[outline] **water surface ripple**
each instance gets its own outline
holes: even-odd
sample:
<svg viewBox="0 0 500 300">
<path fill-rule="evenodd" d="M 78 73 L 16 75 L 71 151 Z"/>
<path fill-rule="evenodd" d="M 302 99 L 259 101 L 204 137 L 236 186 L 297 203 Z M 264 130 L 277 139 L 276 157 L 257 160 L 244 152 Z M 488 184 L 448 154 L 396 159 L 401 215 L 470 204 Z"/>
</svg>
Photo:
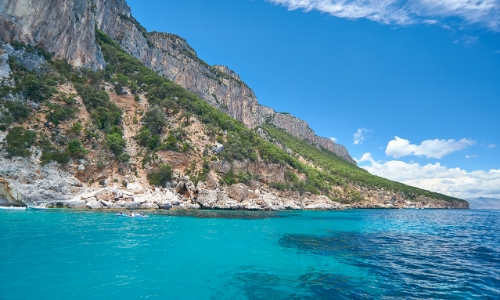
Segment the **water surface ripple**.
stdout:
<svg viewBox="0 0 500 300">
<path fill-rule="evenodd" d="M 281 212 L 194 211 L 156 213 L 146 220 L 121 219 L 110 213 L 70 212 L 0 212 L 0 267 L 3 277 L 0 283 L 0 299 L 87 299 L 91 298 L 124 299 L 412 299 L 500 299 L 500 236 L 496 233 L 500 225 L 499 211 L 449 210 L 354 210 L 325 212 Z"/>
</svg>

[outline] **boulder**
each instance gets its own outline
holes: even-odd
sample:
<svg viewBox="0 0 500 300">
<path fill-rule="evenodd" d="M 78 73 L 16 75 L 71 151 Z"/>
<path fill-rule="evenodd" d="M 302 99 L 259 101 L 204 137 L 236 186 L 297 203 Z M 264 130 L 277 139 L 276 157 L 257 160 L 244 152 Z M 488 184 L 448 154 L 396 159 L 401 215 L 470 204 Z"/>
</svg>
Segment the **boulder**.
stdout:
<svg viewBox="0 0 500 300">
<path fill-rule="evenodd" d="M 110 207 L 114 205 L 112 204 L 114 203 L 103 200 L 99 200 L 102 204 L 103 206 Z"/>
<path fill-rule="evenodd" d="M 91 198 L 95 198 L 95 192 L 86 194 L 80 196 L 81 200 L 87 200 Z"/>
<path fill-rule="evenodd" d="M 255 191 L 249 190 L 248 189 L 247 196 L 247 197 L 251 199 L 255 199 L 259 197 L 257 193 Z"/>
<path fill-rule="evenodd" d="M 222 152 L 224 150 L 224 146 L 221 144 L 217 142 L 216 143 L 212 148 L 213 149 L 211 149 L 214 154 L 218 154 Z"/>
<path fill-rule="evenodd" d="M 196 201 L 203 207 L 206 208 L 215 208 L 216 202 L 217 204 L 217 191 L 207 190 L 201 190 L 198 196 Z"/>
<path fill-rule="evenodd" d="M 127 190 L 135 194 L 140 194 L 144 193 L 145 190 L 144 189 L 140 184 L 136 183 L 128 183 L 127 186 Z"/>
<path fill-rule="evenodd" d="M 228 196 L 237 201 L 240 202 L 247 198 L 248 192 L 248 186 L 244 185 L 246 184 L 239 183 L 231 186 L 227 189 Z"/>
<path fill-rule="evenodd" d="M 296 210 L 300 210 L 303 208 L 293 201 L 289 200 L 290 201 L 286 201 L 286 203 L 284 205 L 285 208 L 288 209 Z"/>
<path fill-rule="evenodd" d="M 188 181 L 185 185 L 187 190 L 191 192 L 196 190 L 196 187 L 192 181 Z"/>
<path fill-rule="evenodd" d="M 103 205 L 101 202 L 94 198 L 95 199 L 92 199 L 86 203 L 86 206 L 91 209 L 100 209 L 104 206 Z"/>
<path fill-rule="evenodd" d="M 156 203 L 160 209 L 168 210 L 172 208 L 172 203 L 168 201 L 164 201 L 166 202 L 158 202 Z"/>
<path fill-rule="evenodd" d="M 94 197 L 99 200 L 106 200 L 106 201 L 118 198 L 119 194 L 116 190 L 105 188 L 103 189 L 102 189 L 97 192 L 96 193 Z"/>
<path fill-rule="evenodd" d="M 206 188 L 211 189 L 215 189 L 219 187 L 219 183 L 217 179 L 212 172 L 208 175 L 206 182 Z"/>
</svg>

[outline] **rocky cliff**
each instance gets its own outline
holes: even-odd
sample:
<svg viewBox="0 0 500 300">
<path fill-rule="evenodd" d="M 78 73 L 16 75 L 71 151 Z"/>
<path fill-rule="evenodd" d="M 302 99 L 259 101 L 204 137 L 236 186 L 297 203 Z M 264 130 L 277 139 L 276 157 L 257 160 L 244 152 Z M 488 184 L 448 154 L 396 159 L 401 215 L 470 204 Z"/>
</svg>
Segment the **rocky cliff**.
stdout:
<svg viewBox="0 0 500 300">
<path fill-rule="evenodd" d="M 148 33 L 130 16 L 130 10 L 124 0 L 96 1 L 87 0 L 30 2 L 21 0 L 0 3 L 0 22 L 6 25 L 0 29 L 0 39 L 5 42 L 0 46 L 0 205 L 18 204 L 97 209 L 246 209 L 257 210 L 367 208 L 371 207 L 388 208 L 418 207 L 441 208 L 468 208 L 468 203 L 458 199 L 410 187 L 373 176 L 357 167 L 344 148 L 327 139 L 316 136 L 305 121 L 258 104 L 255 96 L 238 75 L 225 66 L 210 66 L 198 58 L 195 51 L 181 38 L 172 34 Z M 46 50 L 78 67 L 98 69 L 107 65 L 106 72 L 93 72 L 87 69 L 76 68 L 52 57 Z M 317 148 L 325 148 L 346 159 L 349 163 Z M 165 77 L 175 81 L 201 97 L 188 92 Z M 101 31 L 89 30 L 96 25 Z M 43 50 L 25 44 L 42 46 Z"/>
<path fill-rule="evenodd" d="M 96 68 L 103 68 L 104 61 L 95 41 L 95 5 L 90 1 L 85 0 L 67 1 L 47 0 L 41 1 L 19 0 L 6 0 L 0 2 L 0 42 L 7 42 L 18 41 L 33 45 L 38 45 L 62 58 L 66 59 L 76 66 L 84 66 Z"/>
<path fill-rule="evenodd" d="M 267 121 L 297 137 L 308 141 L 313 144 L 331 151 L 350 162 L 356 164 L 344 146 L 335 143 L 328 139 L 317 136 L 305 121 L 286 114 L 277 113 L 273 109 L 259 105 L 255 94 L 235 73 L 225 66 L 210 66 L 198 57 L 194 49 L 189 46 L 185 40 L 175 35 L 155 32 L 148 33 L 131 15 L 131 11 L 124 0 L 85 0 L 63 1 L 47 0 L 39 1 L 17 0 L 8 0 L 0 3 L 0 41 L 20 41 L 28 44 L 39 45 L 52 52 L 59 58 L 65 59 L 74 65 L 101 69 L 105 64 L 98 46 L 95 42 L 95 30 L 96 26 L 115 40 L 130 54 L 141 61 L 147 66 L 199 96 L 214 106 L 224 111 L 250 128 L 254 128 Z"/>
</svg>

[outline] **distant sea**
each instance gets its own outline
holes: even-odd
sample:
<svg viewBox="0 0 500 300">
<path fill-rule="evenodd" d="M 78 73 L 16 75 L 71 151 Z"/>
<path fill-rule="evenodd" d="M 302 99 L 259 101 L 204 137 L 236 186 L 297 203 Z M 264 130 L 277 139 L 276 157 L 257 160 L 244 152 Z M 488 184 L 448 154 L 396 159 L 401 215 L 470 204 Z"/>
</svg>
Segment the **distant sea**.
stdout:
<svg viewBox="0 0 500 300">
<path fill-rule="evenodd" d="M 112 213 L 57 211 L 0 212 L 0 299 L 275 299 L 500 299 L 500 211 L 458 210 L 349 210 L 343 211 L 258 212 L 224 211 L 194 211 L 157 213 L 146 220 L 121 219 Z"/>
</svg>

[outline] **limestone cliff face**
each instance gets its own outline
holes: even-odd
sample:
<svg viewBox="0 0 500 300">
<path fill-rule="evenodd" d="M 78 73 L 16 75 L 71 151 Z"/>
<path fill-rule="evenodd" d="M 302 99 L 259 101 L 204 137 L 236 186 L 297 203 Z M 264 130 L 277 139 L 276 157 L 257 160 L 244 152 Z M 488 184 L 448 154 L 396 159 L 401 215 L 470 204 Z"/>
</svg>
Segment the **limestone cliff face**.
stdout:
<svg viewBox="0 0 500 300">
<path fill-rule="evenodd" d="M 102 55 L 95 42 L 94 6 L 92 1 L 84 0 L 63 1 L 55 0 L 32 1 L 28 0 L 2 0 L 0 4 L 0 42 L 19 41 L 34 45 L 39 45 L 52 52 L 59 58 L 65 59 L 76 66 L 81 66 L 101 68 L 105 65 Z"/>
<path fill-rule="evenodd" d="M 103 31 L 121 45 L 126 51 L 149 67 L 177 83 L 251 128 L 258 126 L 267 121 L 297 137 L 329 150 L 350 162 L 356 164 L 344 147 L 335 143 L 328 139 L 317 136 L 304 121 L 289 115 L 277 113 L 273 109 L 259 105 L 254 92 L 240 79 L 238 75 L 225 66 L 210 66 L 197 57 L 196 53 L 185 40 L 175 35 L 155 32 L 149 33 L 131 16 L 130 9 L 124 0 L 75 0 L 71 1 L 41 0 L 36 1 L 22 0 L 5 0 L 0 3 L 0 42 L 10 42 L 15 40 L 42 46 L 60 58 L 65 59 L 74 65 L 95 68 L 101 68 L 105 66 L 99 46 L 95 42 L 95 26 Z"/>
<path fill-rule="evenodd" d="M 290 115 L 278 113 L 271 108 L 259 105 L 254 92 L 243 82 L 237 74 L 225 66 L 210 66 L 198 58 L 194 49 L 189 46 L 185 40 L 175 35 L 155 32 L 151 33 L 140 32 L 132 19 L 123 17 L 128 12 L 122 11 L 122 17 L 118 18 L 111 26 L 104 22 L 100 22 L 100 28 L 116 40 L 131 54 L 149 67 L 198 95 L 212 105 L 222 110 L 251 128 L 258 126 L 267 121 L 297 137 L 329 150 L 350 162 L 356 164 L 343 145 L 339 145 L 328 139 L 317 136 L 304 120 L 299 119 Z"/>
</svg>

